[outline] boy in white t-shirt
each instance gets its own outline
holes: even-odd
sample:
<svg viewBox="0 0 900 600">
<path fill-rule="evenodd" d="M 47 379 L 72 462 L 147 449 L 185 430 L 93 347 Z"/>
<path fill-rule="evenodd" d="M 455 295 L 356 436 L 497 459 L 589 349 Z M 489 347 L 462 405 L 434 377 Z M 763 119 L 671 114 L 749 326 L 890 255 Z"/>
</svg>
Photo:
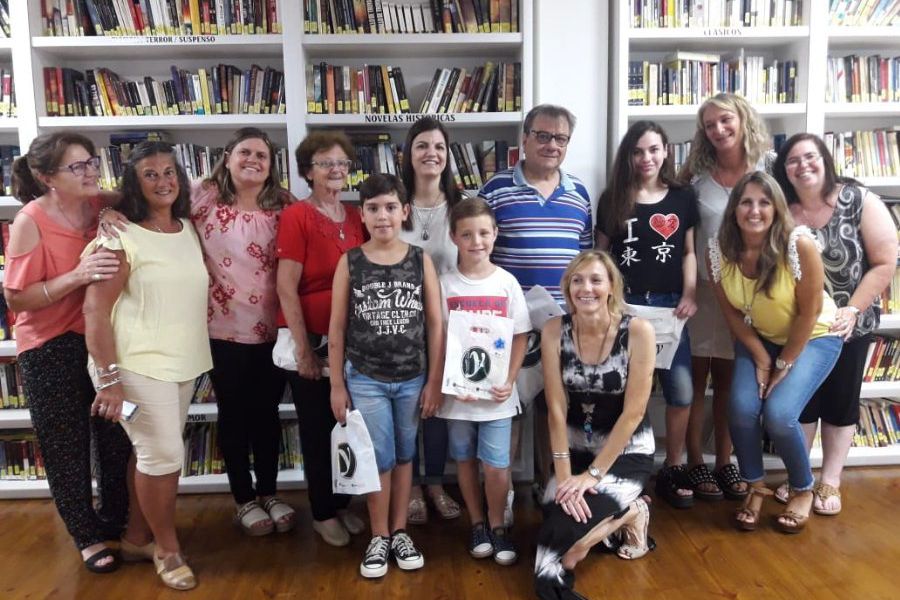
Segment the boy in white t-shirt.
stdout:
<svg viewBox="0 0 900 600">
<path fill-rule="evenodd" d="M 510 442 L 512 418 L 521 411 L 514 383 L 525 354 L 527 333 L 531 330 L 529 315 L 522 290 L 514 276 L 489 261 L 498 232 L 494 215 L 486 202 L 480 198 L 463 199 L 453 207 L 449 217 L 451 238 L 458 248 L 458 264 L 440 277 L 445 326 L 451 310 L 460 310 L 510 318 L 514 321 L 510 363 L 506 383 L 491 388 L 492 399 L 486 400 L 460 396 L 444 395 L 444 402 L 436 415 L 448 420 L 449 454 L 458 463 L 458 481 L 472 524 L 469 552 L 475 559 L 491 556 L 502 566 L 516 562 L 517 551 L 504 526 L 503 517 L 510 477 Z M 478 461 L 483 465 L 489 527 L 485 523 L 479 478 Z"/>
</svg>

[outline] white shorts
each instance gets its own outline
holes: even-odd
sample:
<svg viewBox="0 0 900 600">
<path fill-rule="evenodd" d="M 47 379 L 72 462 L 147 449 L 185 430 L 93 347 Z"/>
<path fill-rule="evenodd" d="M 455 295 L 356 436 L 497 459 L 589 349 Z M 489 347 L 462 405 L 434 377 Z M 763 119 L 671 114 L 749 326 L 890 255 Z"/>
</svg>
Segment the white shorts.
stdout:
<svg viewBox="0 0 900 600">
<path fill-rule="evenodd" d="M 734 359 L 734 343 L 728 325 L 716 299 L 711 282 L 698 278 L 696 296 L 697 312 L 687 323 L 690 339 L 691 353 L 692 357 Z"/>
</svg>

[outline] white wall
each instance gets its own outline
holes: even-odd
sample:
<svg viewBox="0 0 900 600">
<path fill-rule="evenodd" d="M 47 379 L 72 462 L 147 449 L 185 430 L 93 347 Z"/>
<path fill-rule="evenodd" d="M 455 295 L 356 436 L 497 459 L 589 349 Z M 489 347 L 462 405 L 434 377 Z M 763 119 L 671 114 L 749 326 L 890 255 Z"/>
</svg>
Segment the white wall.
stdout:
<svg viewBox="0 0 900 600">
<path fill-rule="evenodd" d="M 549 103 L 563 105 L 574 113 L 577 119 L 577 124 L 563 168 L 584 181 L 595 205 L 599 194 L 605 186 L 606 168 L 609 44 L 609 2 L 594 0 L 535 0 L 534 28 L 535 82 L 534 104 Z"/>
</svg>

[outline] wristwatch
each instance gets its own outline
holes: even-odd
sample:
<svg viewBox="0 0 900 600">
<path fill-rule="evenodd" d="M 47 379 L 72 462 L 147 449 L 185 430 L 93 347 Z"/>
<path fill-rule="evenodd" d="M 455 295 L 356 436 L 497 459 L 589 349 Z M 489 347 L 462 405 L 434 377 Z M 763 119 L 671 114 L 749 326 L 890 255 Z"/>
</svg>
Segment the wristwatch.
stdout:
<svg viewBox="0 0 900 600">
<path fill-rule="evenodd" d="M 591 465 L 587 470 L 590 476 L 594 478 L 599 482 L 601 479 L 601 473 L 600 469 L 593 465 Z"/>
<path fill-rule="evenodd" d="M 793 363 L 789 363 L 779 356 L 775 361 L 775 369 L 780 370 L 789 371 L 793 367 Z"/>
</svg>

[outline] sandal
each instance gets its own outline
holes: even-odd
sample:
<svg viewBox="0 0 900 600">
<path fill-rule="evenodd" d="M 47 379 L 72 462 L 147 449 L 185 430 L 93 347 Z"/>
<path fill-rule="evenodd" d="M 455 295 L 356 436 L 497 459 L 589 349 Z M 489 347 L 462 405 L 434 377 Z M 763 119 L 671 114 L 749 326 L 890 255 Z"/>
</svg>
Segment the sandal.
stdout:
<svg viewBox="0 0 900 600">
<path fill-rule="evenodd" d="M 804 515 L 790 509 L 790 503 L 787 509 L 776 517 L 775 527 L 783 533 L 791 534 L 798 533 L 804 529 L 809 519 L 809 514 Z M 792 491 L 789 503 L 796 498 L 807 494 L 811 497 L 810 506 L 811 511 L 814 499 L 812 489 L 799 492 Z M 789 519 L 794 521 L 794 524 L 784 522 L 780 519 Z"/>
<path fill-rule="evenodd" d="M 296 511 L 289 505 L 274 496 L 265 501 L 263 508 L 267 513 L 277 532 L 284 533 L 293 529 L 296 523 Z"/>
<path fill-rule="evenodd" d="M 690 484 L 687 481 L 686 471 L 684 465 L 672 465 L 670 466 L 663 466 L 657 474 L 656 479 L 656 495 L 664 499 L 672 506 L 676 508 L 690 508 L 693 504 L 693 494 L 686 496 L 677 494 L 680 489 L 691 490 Z"/>
<path fill-rule="evenodd" d="M 656 542 L 648 535 L 650 517 L 649 506 L 642 497 L 631 504 L 637 509 L 638 513 L 630 524 L 622 528 L 624 537 L 623 542 L 616 552 L 617 556 L 625 560 L 632 560 L 640 558 L 656 548 Z"/>
<path fill-rule="evenodd" d="M 717 482 L 725 497 L 732 500 L 742 500 L 749 494 L 748 486 L 741 477 L 738 469 L 734 464 L 729 463 L 714 471 L 713 474 Z M 742 484 L 745 486 L 744 489 L 737 487 Z"/>
<path fill-rule="evenodd" d="M 738 529 L 744 531 L 755 531 L 759 524 L 762 505 L 765 498 L 773 495 L 773 491 L 764 486 L 750 486 L 749 491 L 741 508 L 736 511 L 733 516 L 733 522 Z M 741 516 L 749 516 L 750 520 L 745 520 L 738 518 Z"/>
<path fill-rule="evenodd" d="M 154 552 L 153 560 L 156 570 L 165 585 L 176 590 L 188 590 L 196 587 L 197 583 L 195 575 L 181 554 L 173 554 L 163 558 L 158 557 Z"/>
<path fill-rule="evenodd" d="M 155 549 L 155 543 L 152 541 L 142 546 L 139 546 L 130 542 L 126 539 L 122 538 L 120 544 L 120 553 L 123 561 L 128 562 L 153 561 Z"/>
<path fill-rule="evenodd" d="M 85 566 L 90 572 L 103 574 L 112 572 L 116 570 L 120 567 L 120 560 L 110 548 L 106 547 L 83 560 Z M 113 561 L 103 565 L 96 564 L 101 560 L 112 557 Z"/>
<path fill-rule="evenodd" d="M 789 500 L 790 496 L 790 487 L 789 480 L 786 479 L 776 488 L 774 496 L 776 501 L 782 504 L 787 504 Z"/>
<path fill-rule="evenodd" d="M 427 508 L 425 501 L 423 497 L 410 498 L 408 509 L 407 523 L 414 525 L 422 525 L 426 523 L 428 519 Z"/>
<path fill-rule="evenodd" d="M 458 518 L 461 513 L 460 505 L 444 491 L 436 495 L 429 493 L 428 495 L 435 509 L 443 520 L 450 520 Z"/>
<path fill-rule="evenodd" d="M 693 493 L 694 497 L 708 501 L 718 501 L 724 499 L 724 493 L 717 481 L 704 463 L 701 463 L 687 470 L 687 478 Z M 705 484 L 714 487 L 714 489 L 700 487 Z"/>
<path fill-rule="evenodd" d="M 817 482 L 813 489 L 815 497 L 812 511 L 819 515 L 830 516 L 838 515 L 841 511 L 841 492 L 838 488 L 822 482 Z M 834 497 L 838 498 L 838 505 L 836 509 L 828 509 L 824 508 L 827 500 Z M 822 507 L 820 509 L 816 504 L 817 501 Z"/>
<path fill-rule="evenodd" d="M 247 535 L 254 536 L 260 536 L 269 534 L 273 532 L 275 527 L 272 520 L 267 512 L 259 505 L 257 501 L 253 500 L 239 507 L 234 517 L 234 523 L 239 526 Z"/>
</svg>

